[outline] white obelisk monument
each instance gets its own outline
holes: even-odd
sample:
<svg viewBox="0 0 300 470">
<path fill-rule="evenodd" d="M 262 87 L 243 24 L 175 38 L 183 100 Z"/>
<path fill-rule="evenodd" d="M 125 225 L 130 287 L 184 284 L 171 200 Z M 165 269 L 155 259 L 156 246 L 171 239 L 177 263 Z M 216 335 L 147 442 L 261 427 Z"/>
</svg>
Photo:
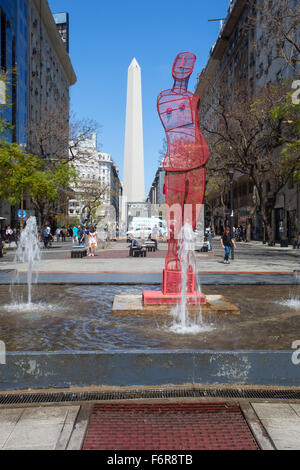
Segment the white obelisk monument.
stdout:
<svg viewBox="0 0 300 470">
<path fill-rule="evenodd" d="M 128 69 L 127 94 L 126 117 L 124 156 L 123 191 L 123 198 L 128 202 L 143 202 L 145 198 L 144 177 L 144 162 L 143 139 L 142 106 L 141 77 L 141 68 L 134 57 Z"/>
</svg>

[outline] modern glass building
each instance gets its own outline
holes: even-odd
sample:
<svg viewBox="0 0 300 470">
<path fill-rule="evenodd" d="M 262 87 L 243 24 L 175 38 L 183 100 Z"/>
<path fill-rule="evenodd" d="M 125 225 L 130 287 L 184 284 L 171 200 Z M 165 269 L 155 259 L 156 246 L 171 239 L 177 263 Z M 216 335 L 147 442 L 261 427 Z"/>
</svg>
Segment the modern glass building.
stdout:
<svg viewBox="0 0 300 470">
<path fill-rule="evenodd" d="M 14 127 L 12 135 L 6 137 L 22 145 L 26 145 L 27 98 L 27 6 L 28 0 L 0 0 L 0 64 L 2 74 L 6 74 L 8 79 L 8 93 L 11 105 L 2 114 Z"/>
</svg>

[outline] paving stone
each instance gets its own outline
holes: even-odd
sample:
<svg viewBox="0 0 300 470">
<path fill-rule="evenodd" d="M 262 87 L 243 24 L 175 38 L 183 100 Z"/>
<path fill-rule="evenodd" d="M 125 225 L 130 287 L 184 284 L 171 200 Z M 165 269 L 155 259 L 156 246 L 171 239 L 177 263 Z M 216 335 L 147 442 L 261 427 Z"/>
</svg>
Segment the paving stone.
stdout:
<svg viewBox="0 0 300 470">
<path fill-rule="evenodd" d="M 300 405 L 281 404 L 263 403 L 251 403 L 254 409 L 265 428 L 270 437 L 274 443 L 277 450 L 300 450 L 300 417 L 296 410 L 299 412 Z"/>
<path fill-rule="evenodd" d="M 246 422 L 238 405 L 227 405 L 223 403 L 195 404 L 117 404 L 95 405 L 91 414 L 83 446 L 84 450 L 94 449 L 121 450 L 177 450 L 204 449 L 209 450 L 242 449 L 255 450 L 259 448 Z"/>
<path fill-rule="evenodd" d="M 10 432 L 1 448 L 8 450 L 16 449 L 20 450 L 31 449 L 38 449 L 42 450 L 55 449 L 60 440 L 60 449 L 64 441 L 66 445 L 73 427 L 79 407 L 75 406 L 70 407 L 66 406 L 37 407 L 18 409 L 19 416 L 15 410 L 10 410 L 14 413 L 11 415 L 5 410 L 0 410 L 0 433 L 2 436 L 2 429 L 8 429 L 7 426 L 11 425 L 9 429 Z"/>
</svg>

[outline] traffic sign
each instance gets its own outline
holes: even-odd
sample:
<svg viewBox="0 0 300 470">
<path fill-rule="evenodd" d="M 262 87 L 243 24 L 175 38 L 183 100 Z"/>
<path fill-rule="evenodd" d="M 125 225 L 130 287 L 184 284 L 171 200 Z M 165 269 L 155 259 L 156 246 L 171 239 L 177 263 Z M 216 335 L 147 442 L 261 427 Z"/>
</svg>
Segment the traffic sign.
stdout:
<svg viewBox="0 0 300 470">
<path fill-rule="evenodd" d="M 21 218 L 22 217 L 22 213 L 21 208 L 18 212 L 18 217 Z M 23 210 L 23 218 L 25 218 L 27 214 L 25 210 Z"/>
</svg>

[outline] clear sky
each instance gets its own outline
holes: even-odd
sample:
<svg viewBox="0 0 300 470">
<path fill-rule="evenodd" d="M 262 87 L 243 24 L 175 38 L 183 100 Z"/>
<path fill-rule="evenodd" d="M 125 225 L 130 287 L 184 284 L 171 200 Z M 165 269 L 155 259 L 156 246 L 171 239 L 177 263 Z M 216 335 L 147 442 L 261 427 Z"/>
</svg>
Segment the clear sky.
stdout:
<svg viewBox="0 0 300 470">
<path fill-rule="evenodd" d="M 209 19 L 221 18 L 226 16 L 230 0 L 191 0 L 187 2 L 180 0 L 114 0 L 47 0 L 53 13 L 67 11 L 70 16 L 70 57 L 77 76 L 77 82 L 71 89 L 71 107 L 78 118 L 93 118 L 103 127 L 98 136 L 99 150 L 110 154 L 119 167 L 121 180 L 123 175 L 123 162 L 126 104 L 127 70 L 134 56 L 141 67 L 142 78 L 143 125 L 144 139 L 145 191 L 147 195 L 157 169 L 159 153 L 164 135 L 163 129 L 156 110 L 156 99 L 159 92 L 172 86 L 171 66 L 178 52 L 190 51 L 196 54 L 197 60 L 189 84 L 189 90 L 194 92 L 197 76 L 206 65 L 211 47 L 217 39 L 220 28 L 220 22 L 208 22 Z"/>
</svg>

